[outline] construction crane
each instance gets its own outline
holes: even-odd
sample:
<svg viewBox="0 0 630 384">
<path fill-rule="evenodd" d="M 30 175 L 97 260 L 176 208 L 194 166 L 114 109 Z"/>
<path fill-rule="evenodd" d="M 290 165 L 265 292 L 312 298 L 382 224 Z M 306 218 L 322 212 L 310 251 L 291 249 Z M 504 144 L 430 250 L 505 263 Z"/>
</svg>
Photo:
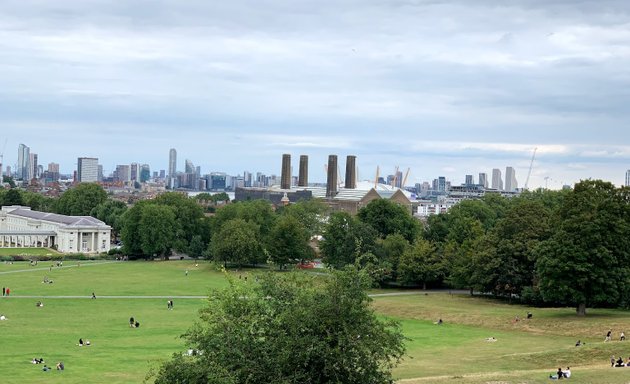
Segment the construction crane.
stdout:
<svg viewBox="0 0 630 384">
<path fill-rule="evenodd" d="M 528 185 L 531 174 L 536 153 L 537 149 L 537 147 L 535 147 L 533 151 L 533 152 L 529 168 L 526 180 L 524 187 L 524 191 L 528 189 Z"/>
</svg>

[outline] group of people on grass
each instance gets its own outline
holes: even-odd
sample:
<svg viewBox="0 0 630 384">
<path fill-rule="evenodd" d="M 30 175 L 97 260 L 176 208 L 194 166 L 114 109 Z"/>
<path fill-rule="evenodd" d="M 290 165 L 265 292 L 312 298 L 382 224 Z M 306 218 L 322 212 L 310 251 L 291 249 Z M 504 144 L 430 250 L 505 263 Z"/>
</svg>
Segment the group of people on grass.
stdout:
<svg viewBox="0 0 630 384">
<path fill-rule="evenodd" d="M 52 368 L 46 365 L 43 358 L 33 358 L 31 362 L 33 363 L 31 364 L 44 364 L 42 370 L 42 371 L 47 372 L 52 370 Z M 66 368 L 65 367 L 64 363 L 61 361 L 56 364 L 56 369 L 62 371 Z"/>
<path fill-rule="evenodd" d="M 137 328 L 141 325 L 140 324 L 136 319 L 135 321 L 134 317 L 130 317 L 129 322 L 129 326 L 132 328 Z"/>
<path fill-rule="evenodd" d="M 629 356 L 627 362 L 624 363 L 624 361 L 622 357 L 620 355 L 617 359 L 613 354 L 610 359 L 611 367 L 630 367 L 630 358 Z"/>
<path fill-rule="evenodd" d="M 606 334 L 606 336 L 604 342 L 612 341 L 612 331 L 610 328 Z M 625 333 L 622 331 L 621 330 L 619 340 L 621 341 L 625 341 Z"/>
<path fill-rule="evenodd" d="M 91 342 L 90 341 L 86 339 L 85 341 L 81 338 L 80 338 L 78 343 L 77 345 L 81 347 L 85 345 L 86 346 L 90 346 L 91 344 Z"/>
</svg>

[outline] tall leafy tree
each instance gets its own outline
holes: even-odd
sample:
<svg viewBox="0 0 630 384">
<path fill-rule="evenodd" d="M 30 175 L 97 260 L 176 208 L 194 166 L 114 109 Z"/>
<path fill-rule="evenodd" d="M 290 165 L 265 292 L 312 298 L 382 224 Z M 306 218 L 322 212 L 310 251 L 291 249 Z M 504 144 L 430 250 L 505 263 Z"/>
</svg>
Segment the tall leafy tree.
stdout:
<svg viewBox="0 0 630 384">
<path fill-rule="evenodd" d="M 630 288 L 630 226 L 627 195 L 624 190 L 616 190 L 612 184 L 599 180 L 585 180 L 576 184 L 572 192 L 565 197 L 560 212 L 560 225 L 556 233 L 548 240 L 542 243 L 538 250 L 537 269 L 540 281 L 539 285 L 543 298 L 547 301 L 552 301 L 575 305 L 578 315 L 585 315 L 587 306 L 619 303 L 623 292 Z"/>
<path fill-rule="evenodd" d="M 146 204 L 142 209 L 140 217 L 139 228 L 142 252 L 146 255 L 153 255 L 164 256 L 169 254 L 174 243 L 175 237 L 173 230 L 175 228 L 176 216 L 171 207 L 155 204 Z"/>
<path fill-rule="evenodd" d="M 282 268 L 286 265 L 312 258 L 313 252 L 309 245 L 309 235 L 307 231 L 297 219 L 292 216 L 282 216 L 277 221 L 269 236 L 269 244 L 267 248 L 269 253 L 269 257 L 272 262 Z"/>
<path fill-rule="evenodd" d="M 361 222 L 346 212 L 336 212 L 331 214 L 323 232 L 323 238 L 320 245 L 324 262 L 334 268 L 340 269 L 347 265 L 355 263 L 357 257 L 367 253 L 373 253 L 375 246 L 375 240 L 379 234 L 370 226 Z"/>
<path fill-rule="evenodd" d="M 104 189 L 99 185 L 95 183 L 81 183 L 65 191 L 57 201 L 56 208 L 56 212 L 64 215 L 81 216 L 88 216 L 93 209 L 100 204 L 105 202 L 107 198 L 107 195 Z"/>
<path fill-rule="evenodd" d="M 328 211 L 327 205 L 322 201 L 318 199 L 306 199 L 279 209 L 282 216 L 290 216 L 298 220 L 307 231 L 310 237 L 322 233 L 326 215 Z"/>
<path fill-rule="evenodd" d="M 90 215 L 104 222 L 108 225 L 112 227 L 112 235 L 115 237 L 120 231 L 122 227 L 122 217 L 127 209 L 127 205 L 123 202 L 109 199 L 104 202 L 94 207 L 90 213 Z"/>
<path fill-rule="evenodd" d="M 525 287 L 531 287 L 535 285 L 535 275 L 536 249 L 541 242 L 547 240 L 552 234 L 551 224 L 552 214 L 550 210 L 546 208 L 540 200 L 525 198 L 514 198 L 504 216 L 490 232 L 485 242 L 486 252 L 485 274 L 484 279 L 485 291 L 510 297 L 514 294 L 520 295 Z"/>
<path fill-rule="evenodd" d="M 404 355 L 404 339 L 399 324 L 393 321 L 380 319 L 374 314 L 367 292 L 371 282 L 365 275 L 355 270 L 334 273 L 323 281 L 301 273 L 277 274 L 270 273 L 263 275 L 259 284 L 243 284 L 233 280 L 229 288 L 211 294 L 208 306 L 201 310 L 201 320 L 183 336 L 190 347 L 204 352 L 184 359 L 178 353 L 158 371 L 156 383 L 287 383 L 379 384 L 392 382 L 391 370 Z"/>
<path fill-rule="evenodd" d="M 22 194 L 19 189 L 15 188 L 10 188 L 12 189 L 7 190 L 4 194 L 2 205 L 24 205 L 24 200 Z"/>
<path fill-rule="evenodd" d="M 177 224 L 173 229 L 176 235 L 175 239 L 174 248 L 179 251 L 186 251 L 190 242 L 195 235 L 204 235 L 203 227 L 205 219 L 203 215 L 203 209 L 196 203 L 195 199 L 187 197 L 186 195 L 175 192 L 170 192 L 159 195 L 152 203 L 168 206 L 172 208 L 175 215 L 175 220 Z"/>
<path fill-rule="evenodd" d="M 412 285 L 421 284 L 425 290 L 428 283 L 438 282 L 443 279 L 444 270 L 444 266 L 441 259 L 434 249 L 433 245 L 425 239 L 418 238 L 411 247 L 407 248 L 400 259 L 398 270 L 398 279 L 402 284 Z"/>
<path fill-rule="evenodd" d="M 358 215 L 359 220 L 375 229 L 381 238 L 384 238 L 391 234 L 400 233 L 408 242 L 413 242 L 416 237 L 420 232 L 420 223 L 410 215 L 412 214 L 402 206 L 387 199 L 375 199 L 359 210 Z"/>
<path fill-rule="evenodd" d="M 255 224 L 238 218 L 227 221 L 213 237 L 208 250 L 213 259 L 218 262 L 223 263 L 224 267 L 229 263 L 233 263 L 241 266 L 244 264 L 254 264 L 262 261 L 262 251 L 259 227 Z"/>
</svg>

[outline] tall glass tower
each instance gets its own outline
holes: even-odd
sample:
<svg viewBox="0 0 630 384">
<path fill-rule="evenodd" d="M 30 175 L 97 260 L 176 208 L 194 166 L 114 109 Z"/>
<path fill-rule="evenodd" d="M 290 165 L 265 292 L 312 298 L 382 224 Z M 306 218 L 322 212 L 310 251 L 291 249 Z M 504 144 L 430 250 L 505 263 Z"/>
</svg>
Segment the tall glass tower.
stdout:
<svg viewBox="0 0 630 384">
<path fill-rule="evenodd" d="M 27 181 L 28 180 L 30 165 L 30 148 L 23 144 L 19 144 L 18 151 L 17 178 Z"/>
<path fill-rule="evenodd" d="M 171 148 L 169 152 L 169 159 L 168 180 L 168 185 L 172 190 L 175 186 L 176 172 L 177 157 L 177 153 L 175 148 Z"/>
</svg>

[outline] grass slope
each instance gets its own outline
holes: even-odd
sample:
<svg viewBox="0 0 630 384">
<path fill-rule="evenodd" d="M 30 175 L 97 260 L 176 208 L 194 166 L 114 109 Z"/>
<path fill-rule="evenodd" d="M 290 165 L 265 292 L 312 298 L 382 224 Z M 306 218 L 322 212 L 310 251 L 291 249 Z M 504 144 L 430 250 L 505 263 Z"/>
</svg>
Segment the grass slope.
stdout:
<svg viewBox="0 0 630 384">
<path fill-rule="evenodd" d="M 185 295 L 204 296 L 212 289 L 227 286 L 225 275 L 203 261 L 196 267 L 193 261 L 147 262 L 109 262 L 67 261 L 61 269 L 40 261 L 39 266 L 29 266 L 28 262 L 8 264 L 0 263 L 0 285 L 11 287 L 13 297 L 0 299 L 0 312 L 10 319 L 0 322 L 2 354 L 0 365 L 1 383 L 138 383 L 143 381 L 148 371 L 173 353 L 185 349 L 180 336 L 197 319 L 197 311 L 205 304 L 203 299 L 174 298 L 175 310 L 166 310 L 166 298 Z M 533 308 L 463 295 L 429 294 L 377 297 L 372 303 L 379 315 L 399 319 L 407 336 L 408 356 L 394 372 L 401 383 L 453 383 L 466 384 L 549 383 L 548 375 L 560 367 L 572 366 L 574 383 L 630 383 L 630 368 L 609 368 L 609 355 L 630 357 L 630 342 L 603 342 L 605 332 L 610 328 L 616 336 L 623 330 L 630 334 L 630 313 L 617 310 L 591 310 L 586 318 L 577 318 L 572 308 Z M 66 371 L 41 372 L 41 366 L 29 363 L 33 357 L 43 357 L 48 364 L 65 363 Z M 128 328 L 129 316 L 134 316 L 142 325 L 137 329 Z M 79 338 L 88 339 L 94 344 L 89 347 L 76 347 Z M 586 346 L 575 348 L 577 338 L 587 342 Z M 54 284 L 42 284 L 44 275 L 53 280 Z M 251 272 L 232 272 L 236 276 L 251 276 Z M 523 319 L 528 310 L 535 314 L 531 320 Z M 45 305 L 42 309 L 35 306 L 36 300 L 42 300 Z M 444 320 L 443 326 L 433 324 L 439 317 Z M 497 337 L 497 342 L 484 341 L 491 336 Z M 55 296 L 79 296 L 75 298 L 52 298 Z M 131 296 L 126 298 L 104 298 L 107 296 Z M 98 299 L 90 299 L 91 292 L 95 292 Z M 517 314 L 522 320 L 518 322 L 512 321 Z"/>
</svg>

